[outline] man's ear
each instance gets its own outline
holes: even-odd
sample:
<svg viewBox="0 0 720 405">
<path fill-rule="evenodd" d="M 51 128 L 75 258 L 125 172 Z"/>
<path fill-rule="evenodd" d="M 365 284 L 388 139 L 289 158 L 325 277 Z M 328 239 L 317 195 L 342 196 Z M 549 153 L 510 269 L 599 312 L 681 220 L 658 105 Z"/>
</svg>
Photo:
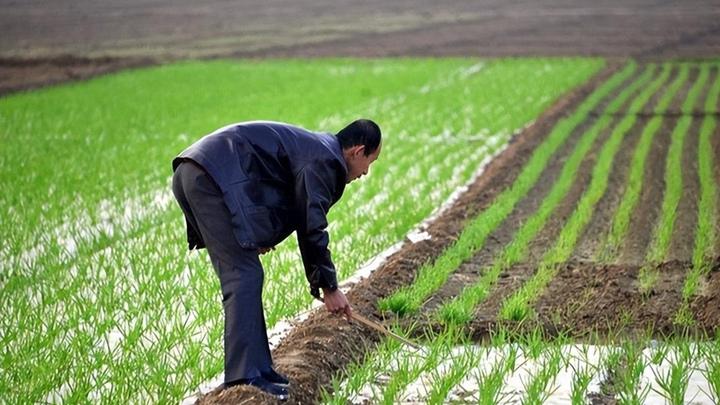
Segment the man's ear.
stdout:
<svg viewBox="0 0 720 405">
<path fill-rule="evenodd" d="M 356 145 L 354 148 L 353 154 L 357 156 L 363 155 L 364 156 L 365 149 L 365 145 Z"/>
</svg>

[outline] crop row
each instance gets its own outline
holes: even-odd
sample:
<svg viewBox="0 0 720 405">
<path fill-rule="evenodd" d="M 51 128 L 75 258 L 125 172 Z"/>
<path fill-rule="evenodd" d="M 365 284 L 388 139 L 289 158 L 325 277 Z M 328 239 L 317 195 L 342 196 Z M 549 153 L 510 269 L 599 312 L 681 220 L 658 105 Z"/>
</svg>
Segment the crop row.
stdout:
<svg viewBox="0 0 720 405">
<path fill-rule="evenodd" d="M 546 140 L 538 147 L 514 184 L 500 195 L 489 208 L 482 212 L 467 225 L 454 244 L 450 247 L 434 262 L 420 268 L 414 284 L 400 289 L 389 298 L 380 302 L 380 309 L 390 309 L 399 314 L 417 311 L 428 296 L 443 285 L 450 273 L 482 247 L 488 235 L 497 228 L 512 210 L 517 202 L 526 195 L 538 179 L 553 153 L 563 144 L 572 132 L 586 117 L 588 113 L 636 69 L 634 64 L 629 64 L 624 70 L 617 74 L 596 91 L 576 110 L 571 117 L 558 123 Z M 559 199 L 564 195 L 567 187 L 575 174 L 583 156 L 588 151 L 599 132 L 611 119 L 605 118 L 587 131 L 563 169 L 561 176 L 564 180 L 557 182 L 558 186 L 551 191 L 536 215 L 527 221 L 517 233 L 514 241 L 510 243 L 488 271 L 473 285 L 468 287 L 452 302 L 443 306 L 441 313 L 445 321 L 466 322 L 471 318 L 472 309 L 487 293 L 501 271 L 508 266 L 518 261 L 524 254 L 524 249 L 527 243 L 542 225 Z M 652 72 L 650 69 L 638 79 L 641 83 L 647 80 Z M 626 93 L 632 91 L 632 87 L 623 91 L 618 98 L 623 99 Z"/>
<path fill-rule="evenodd" d="M 666 162 L 666 177 L 662 212 L 654 232 L 647 259 L 663 260 L 666 255 L 682 187 L 681 162 L 683 143 L 697 110 L 698 100 L 708 86 L 703 112 L 707 112 L 698 133 L 698 170 L 700 189 L 692 269 L 685 281 L 683 322 L 692 321 L 688 303 L 716 253 L 717 191 L 712 137 L 716 135 L 716 113 L 720 91 L 720 77 L 717 64 L 665 64 L 660 67 L 649 65 L 618 93 L 580 138 L 552 187 L 536 212 L 523 223 L 511 242 L 497 255 L 491 267 L 483 269 L 477 283 L 465 287 L 459 296 L 443 304 L 438 313 L 450 328 L 438 336 L 426 336 L 428 347 L 420 351 L 410 350 L 388 340 L 382 342 L 377 351 L 366 355 L 364 362 L 355 364 L 333 382 L 332 395 L 325 395 L 325 403 L 395 403 L 404 401 L 434 403 L 462 400 L 486 404 L 504 402 L 540 403 L 552 399 L 586 404 L 590 391 L 610 393 L 621 403 L 667 403 L 680 404 L 695 401 L 717 403 L 720 386 L 720 368 L 711 345 L 683 340 L 660 343 L 653 340 L 620 339 L 620 346 L 606 346 L 600 355 L 581 349 L 581 356 L 564 353 L 536 334 L 522 337 L 524 345 L 507 344 L 502 328 L 489 344 L 477 347 L 463 337 L 453 325 L 471 320 L 474 308 L 486 297 L 500 273 L 508 267 L 523 260 L 529 243 L 574 181 L 578 167 L 602 131 L 608 131 L 607 140 L 598 149 L 590 181 L 550 250 L 543 257 L 538 270 L 522 288 L 505 301 L 500 315 L 512 319 L 523 319 L 530 314 L 533 302 L 555 275 L 558 265 L 569 258 L 607 188 L 609 176 L 615 166 L 615 156 L 629 133 L 639 133 L 628 169 L 627 183 L 607 234 L 598 236 L 602 243 L 596 257 L 604 262 L 616 259 L 618 248 L 623 242 L 645 181 L 646 163 L 652 143 L 659 133 L 672 139 Z M 630 65 L 598 89 L 568 119 L 560 121 L 537 150 L 514 184 L 499 196 L 491 206 L 469 222 L 455 243 L 436 260 L 421 267 L 414 284 L 402 288 L 380 304 L 380 308 L 402 314 L 416 312 L 462 262 L 472 257 L 492 231 L 512 209 L 503 212 L 498 204 L 506 202 L 510 192 L 527 184 L 529 166 L 541 170 L 561 142 L 552 149 L 544 149 L 564 129 L 566 138 L 611 91 L 633 73 L 634 66 Z M 681 113 L 671 134 L 659 132 L 668 117 L 666 113 L 673 102 L 681 105 Z M 678 100 L 679 89 L 688 86 L 690 68 L 699 72 L 683 100 Z M 653 95 L 658 99 L 648 120 L 638 120 L 638 113 L 645 111 Z M 538 155 L 541 149 L 546 155 L 544 164 L 537 167 Z M 569 364 L 579 357 L 583 366 Z M 613 384 L 602 380 L 612 374 Z M 537 353 L 544 353 L 543 360 L 538 361 Z M 716 81 L 706 86 L 712 76 Z"/>
</svg>

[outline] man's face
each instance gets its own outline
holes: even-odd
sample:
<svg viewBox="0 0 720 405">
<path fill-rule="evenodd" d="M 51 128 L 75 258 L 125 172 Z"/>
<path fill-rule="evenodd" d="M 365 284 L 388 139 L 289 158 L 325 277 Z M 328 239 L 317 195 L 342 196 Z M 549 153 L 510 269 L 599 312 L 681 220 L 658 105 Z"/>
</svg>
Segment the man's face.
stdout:
<svg viewBox="0 0 720 405">
<path fill-rule="evenodd" d="M 367 174 L 370 166 L 379 156 L 382 145 L 381 143 L 376 150 L 369 155 L 365 156 L 365 149 L 364 145 L 357 145 L 344 150 L 343 152 L 348 168 L 346 183 L 349 183 Z"/>
</svg>

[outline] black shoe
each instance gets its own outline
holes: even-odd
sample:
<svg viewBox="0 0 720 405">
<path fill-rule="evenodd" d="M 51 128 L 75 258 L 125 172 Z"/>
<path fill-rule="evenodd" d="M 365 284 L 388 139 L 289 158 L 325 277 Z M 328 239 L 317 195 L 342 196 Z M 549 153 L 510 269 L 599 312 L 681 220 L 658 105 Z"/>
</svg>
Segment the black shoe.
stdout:
<svg viewBox="0 0 720 405">
<path fill-rule="evenodd" d="M 266 380 L 272 383 L 283 386 L 286 386 L 290 383 L 287 377 L 275 371 L 275 370 L 271 368 L 266 372 L 261 372 L 261 376 Z"/>
<path fill-rule="evenodd" d="M 224 383 L 224 387 L 227 388 L 238 385 L 250 385 L 258 388 L 268 394 L 281 401 L 284 401 L 288 399 L 288 393 L 287 389 L 278 385 L 272 383 L 262 377 L 256 377 L 248 379 L 241 379 L 230 382 Z"/>
</svg>

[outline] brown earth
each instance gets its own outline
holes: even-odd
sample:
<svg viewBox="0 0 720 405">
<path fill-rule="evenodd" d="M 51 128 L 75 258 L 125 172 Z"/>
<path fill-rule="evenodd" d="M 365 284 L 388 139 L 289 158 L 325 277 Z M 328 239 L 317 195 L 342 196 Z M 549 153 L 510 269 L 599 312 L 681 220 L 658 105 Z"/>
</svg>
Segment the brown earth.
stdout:
<svg viewBox="0 0 720 405">
<path fill-rule="evenodd" d="M 432 239 L 413 244 L 408 242 L 371 276 L 354 287 L 347 295 L 355 311 L 377 321 L 383 321 L 383 316 L 376 309 L 377 300 L 388 296 L 400 286 L 412 283 L 419 267 L 439 255 L 458 235 L 466 222 L 472 215 L 490 204 L 496 196 L 512 182 L 529 158 L 533 149 L 542 141 L 557 120 L 564 116 L 581 100 L 618 68 L 619 64 L 613 64 L 588 82 L 557 102 L 531 125 L 511 140 L 509 146 L 487 166 L 484 173 L 454 204 L 430 225 L 426 231 L 432 235 Z M 272 354 L 276 368 L 287 375 L 292 381 L 290 403 L 306 404 L 314 402 L 322 387 L 327 387 L 333 374 L 354 360 L 359 360 L 376 345 L 380 337 L 373 331 L 356 324 L 349 324 L 344 320 L 320 310 L 294 329 Z M 220 392 L 212 392 L 200 399 L 199 403 L 275 403 L 272 399 L 256 389 L 240 385 Z"/>
<path fill-rule="evenodd" d="M 306 57 L 465 56 L 494 57 L 521 56 L 580 56 L 633 57 L 656 60 L 675 58 L 701 58 L 720 55 L 720 4 L 709 0 L 674 2 L 663 0 L 634 0 L 574 1 L 566 0 L 506 2 L 501 0 L 434 2 L 429 0 L 365 1 L 361 2 L 320 0 L 255 0 L 236 3 L 214 0 L 199 3 L 188 0 L 133 1 L 127 2 L 60 0 L 49 3 L 38 0 L 0 0 L 0 79 L 0 94 L 94 76 L 127 68 L 190 58 L 228 58 Z"/>
<path fill-rule="evenodd" d="M 629 76 L 619 87 L 615 92 L 614 97 L 608 97 L 601 101 L 589 114 L 594 117 L 601 114 L 605 114 L 609 113 L 606 110 L 611 102 L 615 99 L 618 94 L 632 83 L 636 81 L 645 71 L 646 67 L 641 65 L 636 68 L 632 75 Z M 638 91 L 637 90 L 630 95 L 626 100 L 621 107 L 627 106 L 630 100 L 636 95 Z"/>
<path fill-rule="evenodd" d="M 691 67 L 689 70 L 688 78 L 680 87 L 668 107 L 668 111 L 677 112 L 681 112 L 681 108 L 683 103 L 686 99 L 689 92 L 691 88 L 695 83 L 698 78 L 700 69 L 697 67 Z M 652 106 L 654 109 L 655 105 Z M 710 86 L 705 86 L 706 88 Z"/>
<path fill-rule="evenodd" d="M 598 265 L 591 263 L 571 263 L 563 265 L 535 307 L 542 322 L 551 325 L 554 329 L 568 331 L 574 334 L 596 332 L 605 337 L 609 333 L 621 333 L 625 336 L 640 335 L 649 330 L 659 335 L 675 332 L 673 317 L 682 302 L 681 293 L 683 280 L 690 265 L 679 262 L 669 262 L 655 269 L 661 275 L 649 297 L 642 295 L 637 287 L 637 283 L 640 266 L 617 265 Z"/>
<path fill-rule="evenodd" d="M 665 94 L 665 91 L 656 91 L 652 96 L 646 105 L 643 106 L 640 110 L 640 112 L 648 115 L 655 114 L 655 110 L 661 98 L 663 98 Z M 674 66 L 671 70 L 671 72 L 669 76 L 666 80 L 664 84 L 663 89 L 667 89 L 677 78 L 679 75 L 679 70 L 680 70 L 678 66 Z M 677 98 L 677 93 L 673 99 L 676 100 Z M 682 92 L 682 88 L 678 91 L 678 92 Z M 620 113 L 624 112 L 621 108 Z M 672 99 L 671 102 L 672 105 Z"/>
<path fill-rule="evenodd" d="M 66 55 L 64 56 L 27 59 L 19 58 L 0 58 L 0 95 L 35 88 L 79 80 L 128 69 L 152 65 L 156 63 L 152 58 L 140 58 L 134 57 L 123 58 L 109 57 L 89 58 Z"/>
</svg>

